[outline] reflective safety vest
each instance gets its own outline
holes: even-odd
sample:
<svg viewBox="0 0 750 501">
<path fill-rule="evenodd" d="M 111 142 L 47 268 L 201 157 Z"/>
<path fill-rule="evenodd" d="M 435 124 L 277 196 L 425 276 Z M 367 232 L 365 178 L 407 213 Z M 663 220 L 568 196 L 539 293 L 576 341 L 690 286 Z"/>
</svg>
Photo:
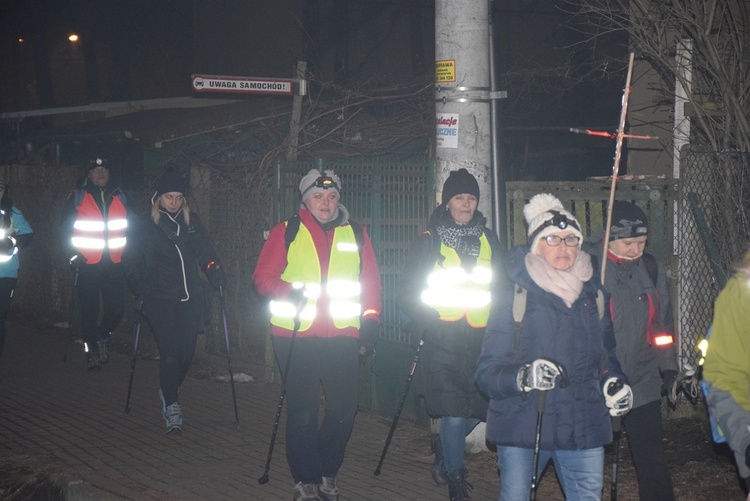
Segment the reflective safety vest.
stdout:
<svg viewBox="0 0 750 501">
<path fill-rule="evenodd" d="M 299 315 L 300 324 L 298 332 L 303 332 L 311 327 L 318 313 L 317 302 L 322 297 L 326 297 L 329 307 L 329 314 L 336 328 L 354 327 L 359 329 L 361 312 L 360 255 L 354 232 L 351 225 L 335 227 L 327 277 L 322 277 L 318 254 L 309 230 L 302 224 L 287 251 L 287 266 L 281 276 L 282 280 L 292 283 L 295 288 L 303 289 L 306 301 Z M 290 330 L 294 330 L 294 318 L 297 313 L 297 305 L 285 300 L 271 300 L 271 324 Z"/>
<path fill-rule="evenodd" d="M 424 303 L 438 311 L 441 321 L 456 321 L 464 317 L 470 326 L 477 328 L 486 327 L 489 316 L 491 299 L 490 285 L 492 280 L 491 251 L 489 243 L 484 233 L 480 238 L 480 251 L 474 269 L 470 272 L 461 266 L 461 261 L 456 251 L 441 242 L 440 247 L 440 254 L 445 258 L 441 264 L 439 259 L 428 277 L 426 286 L 421 294 L 421 298 Z"/>
<path fill-rule="evenodd" d="M 80 202 L 76 206 L 77 214 L 73 229 L 72 244 L 78 252 L 82 254 L 86 260 L 86 264 L 96 264 L 100 262 L 104 249 L 108 249 L 111 261 L 115 263 L 120 263 L 123 250 L 126 244 L 127 212 L 124 205 L 119 196 L 114 196 L 108 208 L 103 214 L 90 192 L 85 192 Z"/>
</svg>

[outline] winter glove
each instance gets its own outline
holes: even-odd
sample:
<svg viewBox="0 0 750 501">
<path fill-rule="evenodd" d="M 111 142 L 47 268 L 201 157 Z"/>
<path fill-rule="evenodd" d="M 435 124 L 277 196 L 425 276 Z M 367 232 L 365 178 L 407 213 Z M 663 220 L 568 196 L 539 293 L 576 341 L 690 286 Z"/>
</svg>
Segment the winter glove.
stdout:
<svg viewBox="0 0 750 501">
<path fill-rule="evenodd" d="M 545 358 L 541 358 L 521 367 L 517 373 L 516 382 L 518 390 L 528 392 L 534 389 L 542 391 L 547 391 L 556 387 L 556 378 L 562 374 L 561 367 L 557 363 Z"/>
<path fill-rule="evenodd" d="M 133 308 L 136 312 L 141 313 L 142 313 L 143 307 L 143 300 L 141 296 L 136 296 L 136 297 L 133 304 Z"/>
<path fill-rule="evenodd" d="M 206 271 L 206 275 L 209 281 L 213 287 L 217 290 L 226 290 L 226 275 L 223 268 L 218 264 L 214 264 L 209 265 Z"/>
<path fill-rule="evenodd" d="M 83 255 L 79 253 L 76 253 L 69 257 L 69 263 L 71 266 L 71 268 L 75 268 L 80 265 L 84 264 L 88 261 L 86 259 Z"/>
<path fill-rule="evenodd" d="M 304 288 L 292 288 L 285 299 L 292 304 L 298 309 L 305 304 L 307 300 Z"/>
<path fill-rule="evenodd" d="M 699 382 L 695 376 L 695 370 L 689 364 L 685 364 L 684 368 L 678 373 L 675 371 L 664 371 L 663 375 L 662 394 L 666 394 L 669 402 L 672 406 L 675 406 L 678 394 L 682 390 L 691 403 L 695 403 L 698 397 L 700 391 Z"/>
<path fill-rule="evenodd" d="M 380 325 L 378 321 L 372 318 L 367 318 L 362 321 L 359 332 L 360 345 L 367 351 L 373 351 L 379 339 L 379 335 Z"/>
<path fill-rule="evenodd" d="M 615 377 L 611 377 L 604 382 L 603 391 L 606 405 L 609 409 L 610 416 L 617 417 L 627 414 L 631 409 L 633 404 L 633 395 L 631 387 L 619 378 Z"/>
<path fill-rule="evenodd" d="M 16 244 L 16 240 L 12 237 L 8 236 L 0 240 L 0 255 L 12 255 L 14 251 Z"/>
</svg>

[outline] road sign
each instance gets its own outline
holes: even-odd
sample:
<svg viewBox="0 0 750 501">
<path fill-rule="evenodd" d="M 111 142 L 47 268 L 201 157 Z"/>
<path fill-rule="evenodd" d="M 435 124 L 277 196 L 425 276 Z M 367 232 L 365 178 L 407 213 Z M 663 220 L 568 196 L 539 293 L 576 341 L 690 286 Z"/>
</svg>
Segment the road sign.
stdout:
<svg viewBox="0 0 750 501">
<path fill-rule="evenodd" d="M 294 88 L 294 80 L 290 79 L 281 79 L 246 77 L 236 77 L 205 75 L 192 75 L 191 78 L 193 89 L 198 92 L 252 93 L 261 94 L 284 95 L 292 95 Z"/>
</svg>

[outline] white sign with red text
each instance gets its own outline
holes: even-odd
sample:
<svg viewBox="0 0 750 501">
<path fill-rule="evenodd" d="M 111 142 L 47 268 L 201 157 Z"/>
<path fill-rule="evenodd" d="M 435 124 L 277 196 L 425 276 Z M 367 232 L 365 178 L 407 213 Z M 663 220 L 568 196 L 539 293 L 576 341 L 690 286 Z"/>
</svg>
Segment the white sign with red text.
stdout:
<svg viewBox="0 0 750 501">
<path fill-rule="evenodd" d="M 436 116 L 436 146 L 439 148 L 458 148 L 458 138 L 459 114 L 453 113 L 438 113 Z"/>
</svg>

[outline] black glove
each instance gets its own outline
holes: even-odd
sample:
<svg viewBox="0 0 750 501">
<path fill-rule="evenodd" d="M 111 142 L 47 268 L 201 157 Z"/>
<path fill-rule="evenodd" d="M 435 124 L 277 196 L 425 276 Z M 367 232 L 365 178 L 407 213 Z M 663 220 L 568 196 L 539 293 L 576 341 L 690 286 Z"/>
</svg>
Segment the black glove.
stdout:
<svg viewBox="0 0 750 501">
<path fill-rule="evenodd" d="M 304 294 L 304 288 L 292 288 L 288 294 L 286 299 L 298 309 L 308 301 Z"/>
<path fill-rule="evenodd" d="M 133 306 L 133 307 L 136 312 L 142 313 L 143 305 L 143 301 L 142 297 L 138 296 L 137 295 L 134 301 Z"/>
<path fill-rule="evenodd" d="M 746 465 L 750 468 L 750 445 L 747 446 L 745 453 L 745 461 Z"/>
<path fill-rule="evenodd" d="M 209 281 L 213 287 L 217 290 L 221 289 L 224 290 L 226 289 L 226 275 L 221 265 L 217 264 L 213 264 L 206 270 L 206 274 Z"/>
<path fill-rule="evenodd" d="M 374 349 L 379 339 L 380 324 L 376 319 L 368 318 L 362 321 L 359 331 L 360 345 L 365 348 L 366 351 L 370 351 Z"/>
<path fill-rule="evenodd" d="M 69 264 L 70 264 L 72 268 L 76 268 L 78 266 L 86 263 L 87 262 L 86 258 L 80 253 L 76 253 L 71 256 L 69 256 Z"/>
<path fill-rule="evenodd" d="M 15 247 L 15 240 L 11 237 L 6 237 L 0 240 L 0 255 L 12 255 L 14 251 Z"/>
<path fill-rule="evenodd" d="M 678 372 L 674 370 L 666 370 L 662 372 L 662 377 L 661 396 L 669 396 L 673 385 L 677 377 Z"/>
</svg>

